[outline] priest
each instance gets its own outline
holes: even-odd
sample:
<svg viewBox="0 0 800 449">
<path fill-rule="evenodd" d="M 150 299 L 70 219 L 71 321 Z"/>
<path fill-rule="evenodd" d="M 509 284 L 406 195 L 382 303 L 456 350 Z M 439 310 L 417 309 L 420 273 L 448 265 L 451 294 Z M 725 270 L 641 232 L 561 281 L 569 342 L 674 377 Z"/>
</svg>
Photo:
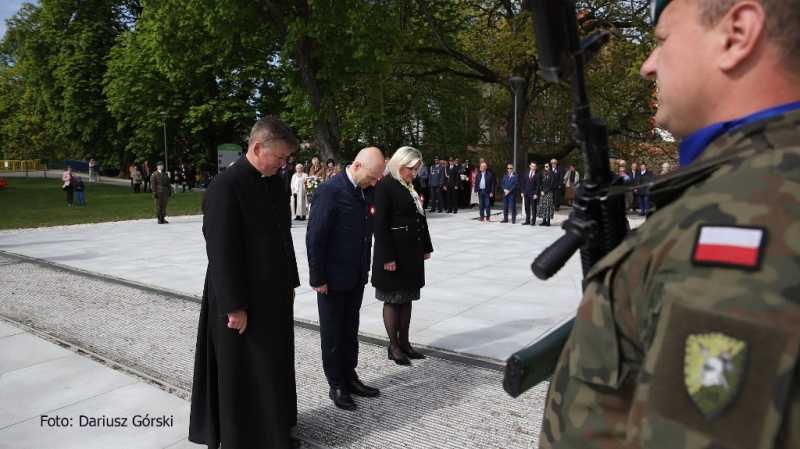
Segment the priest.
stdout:
<svg viewBox="0 0 800 449">
<path fill-rule="evenodd" d="M 293 307 L 294 289 L 300 284 L 291 234 L 289 210 L 286 206 L 286 193 L 281 177 L 276 175 L 286 159 L 298 146 L 298 141 L 286 124 L 273 116 L 257 120 L 251 131 L 247 153 L 231 167 L 220 173 L 208 187 L 203 202 L 203 231 L 208 259 L 208 265 L 198 329 L 189 432 L 189 440 L 213 448 L 279 448 L 300 447 L 300 442 L 289 435 L 297 420 L 297 405 L 295 373 Z"/>
</svg>

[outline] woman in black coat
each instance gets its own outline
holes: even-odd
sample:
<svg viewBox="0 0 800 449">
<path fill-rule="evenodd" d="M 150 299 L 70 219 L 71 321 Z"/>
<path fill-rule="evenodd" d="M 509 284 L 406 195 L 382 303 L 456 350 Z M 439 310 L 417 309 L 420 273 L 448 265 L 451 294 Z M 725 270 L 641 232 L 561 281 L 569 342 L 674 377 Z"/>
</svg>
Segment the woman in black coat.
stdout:
<svg viewBox="0 0 800 449">
<path fill-rule="evenodd" d="M 387 166 L 388 175 L 376 183 L 374 229 L 375 240 L 372 273 L 372 284 L 376 290 L 376 298 L 384 302 L 383 317 L 389 339 L 388 358 L 401 366 L 410 364 L 408 358 L 420 359 L 425 357 L 414 351 L 409 342 L 412 301 L 420 299 L 420 290 L 425 284 L 424 261 L 430 258 L 433 249 L 422 202 L 412 183 L 421 164 L 422 154 L 412 147 L 402 147 L 395 152 Z"/>
<path fill-rule="evenodd" d="M 537 216 L 543 219 L 539 226 L 550 226 L 550 221 L 554 216 L 554 195 L 558 186 L 557 180 L 555 175 L 550 169 L 550 164 L 545 164 L 542 174 L 542 189 L 537 211 Z"/>
</svg>

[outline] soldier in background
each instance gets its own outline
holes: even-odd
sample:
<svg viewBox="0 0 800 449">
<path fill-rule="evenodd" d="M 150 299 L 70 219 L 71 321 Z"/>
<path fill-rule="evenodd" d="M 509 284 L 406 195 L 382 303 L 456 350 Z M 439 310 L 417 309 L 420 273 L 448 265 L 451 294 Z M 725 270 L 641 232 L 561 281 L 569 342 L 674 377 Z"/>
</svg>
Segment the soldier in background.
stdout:
<svg viewBox="0 0 800 449">
<path fill-rule="evenodd" d="M 150 179 L 151 189 L 155 203 L 155 213 L 159 224 L 166 224 L 169 222 L 165 218 L 167 205 L 169 198 L 171 195 L 171 187 L 170 176 L 164 169 L 164 165 L 163 161 L 157 161 L 157 171 L 153 172 Z"/>
<path fill-rule="evenodd" d="M 658 178 L 648 193 L 660 207 L 647 222 L 592 268 L 584 281 L 585 293 L 570 336 L 550 384 L 540 441 L 540 448 L 712 448 L 800 448 L 800 245 L 800 48 L 800 0 L 656 0 L 653 7 L 657 46 L 641 68 L 642 77 L 658 81 L 657 123 L 680 140 L 680 169 Z"/>
</svg>

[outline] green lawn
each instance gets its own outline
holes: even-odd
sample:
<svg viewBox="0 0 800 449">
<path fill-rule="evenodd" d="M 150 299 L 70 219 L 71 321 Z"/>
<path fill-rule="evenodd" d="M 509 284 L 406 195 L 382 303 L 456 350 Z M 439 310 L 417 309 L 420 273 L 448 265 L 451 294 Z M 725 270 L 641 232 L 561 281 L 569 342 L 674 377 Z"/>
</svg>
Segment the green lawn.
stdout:
<svg viewBox="0 0 800 449">
<path fill-rule="evenodd" d="M 60 179 L 28 178 L 16 178 L 6 177 L 7 187 L 0 187 L 0 230 L 117 221 L 147 218 L 154 218 L 154 201 L 151 193 L 134 193 L 132 187 L 98 183 L 85 183 L 85 206 L 78 206 L 76 196 L 73 207 L 67 207 L 66 194 L 61 188 L 62 183 Z M 197 191 L 191 194 L 185 193 L 172 194 L 167 209 L 167 216 L 196 215 L 201 213 L 202 192 Z"/>
</svg>

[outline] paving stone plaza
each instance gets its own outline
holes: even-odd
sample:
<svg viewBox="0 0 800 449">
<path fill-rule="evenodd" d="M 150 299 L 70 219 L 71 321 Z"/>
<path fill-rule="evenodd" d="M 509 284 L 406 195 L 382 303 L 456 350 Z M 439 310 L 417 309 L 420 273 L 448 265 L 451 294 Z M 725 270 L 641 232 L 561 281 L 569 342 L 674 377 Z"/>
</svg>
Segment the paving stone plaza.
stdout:
<svg viewBox="0 0 800 449">
<path fill-rule="evenodd" d="M 49 447 L 181 448 L 199 447 L 188 442 L 189 403 L 199 305 L 206 265 L 201 216 L 171 218 L 168 226 L 149 220 L 0 232 L 0 395 L 0 447 Z M 429 357 L 405 368 L 387 360 L 380 302 L 368 284 L 361 312 L 361 344 L 358 372 L 365 383 L 382 389 L 380 398 L 356 398 L 358 409 L 354 412 L 337 409 L 327 397 L 327 386 L 321 366 L 315 292 L 309 287 L 305 247 L 305 222 L 294 222 L 292 231 L 302 284 L 296 297 L 296 360 L 299 418 L 294 433 L 307 447 L 390 448 L 537 447 L 546 382 L 514 400 L 502 390 L 502 366 L 507 356 L 535 341 L 571 317 L 580 299 L 581 268 L 577 255 L 552 280 L 540 281 L 530 273 L 530 263 L 543 248 L 564 233 L 557 225 L 550 228 L 477 222 L 477 211 L 463 210 L 456 214 L 429 214 L 434 253 L 426 265 L 426 286 L 414 307 L 410 340 Z M 168 426 L 141 425 L 144 417 L 167 419 Z M 125 427 L 99 425 L 111 418 L 128 418 Z M 565 218 L 562 211 L 553 224 Z"/>
</svg>

